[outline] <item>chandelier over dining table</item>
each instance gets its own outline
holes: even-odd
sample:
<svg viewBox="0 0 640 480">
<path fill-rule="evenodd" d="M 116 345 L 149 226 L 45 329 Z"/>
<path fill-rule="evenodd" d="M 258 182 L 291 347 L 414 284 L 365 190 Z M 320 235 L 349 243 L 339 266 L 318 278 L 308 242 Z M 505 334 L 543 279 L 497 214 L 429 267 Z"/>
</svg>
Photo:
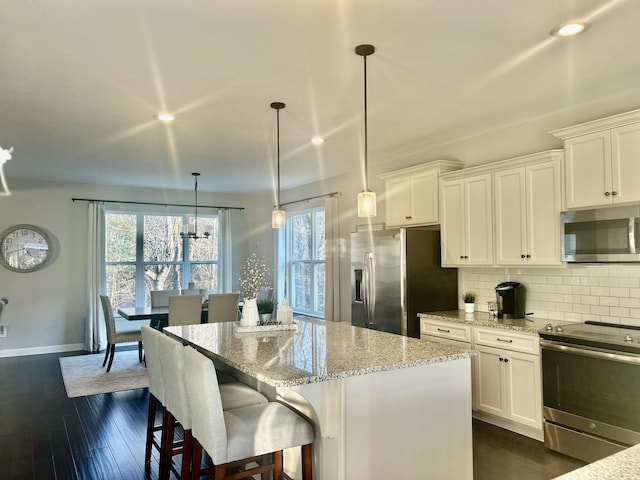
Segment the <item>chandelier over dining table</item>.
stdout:
<svg viewBox="0 0 640 480">
<path fill-rule="evenodd" d="M 196 239 L 206 238 L 207 239 L 211 236 L 210 232 L 206 230 L 200 234 L 198 228 L 198 178 L 201 174 L 197 172 L 193 172 L 192 175 L 194 178 L 195 188 L 194 186 L 195 200 L 195 207 L 194 222 L 183 226 L 180 236 L 183 238 Z"/>
</svg>

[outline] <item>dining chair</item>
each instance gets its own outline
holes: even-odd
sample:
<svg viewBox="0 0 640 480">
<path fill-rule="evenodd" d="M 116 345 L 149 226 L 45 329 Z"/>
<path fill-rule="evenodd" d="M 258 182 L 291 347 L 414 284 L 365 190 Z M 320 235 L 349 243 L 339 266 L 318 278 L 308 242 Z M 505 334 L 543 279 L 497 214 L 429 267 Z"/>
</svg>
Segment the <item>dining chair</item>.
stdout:
<svg viewBox="0 0 640 480">
<path fill-rule="evenodd" d="M 108 359 L 107 373 L 110 372 L 115 354 L 115 348 L 116 344 L 121 343 L 138 342 L 139 361 L 142 362 L 142 338 L 140 329 L 123 330 L 117 331 L 111 302 L 108 296 L 100 295 L 101 302 L 106 326 L 107 338 L 107 345 L 105 353 L 105 358 L 102 366 L 104 367 Z"/>
<path fill-rule="evenodd" d="M 155 424 L 158 407 L 161 409 L 163 420 L 165 415 L 165 409 L 166 397 L 160 362 L 160 356 L 158 344 L 158 337 L 164 335 L 155 329 L 147 326 L 142 326 L 141 331 L 145 355 L 145 361 L 147 369 L 149 397 L 145 451 L 145 470 L 149 472 L 151 458 L 152 448 L 155 447 L 160 455 L 162 451 L 162 434 L 160 433 L 160 438 L 156 439 L 155 433 L 162 432 L 164 423 L 163 421 L 158 425 Z M 160 456 L 161 464 L 165 459 Z"/>
<path fill-rule="evenodd" d="M 189 325 L 200 324 L 201 322 L 202 308 L 202 297 L 199 295 L 178 295 L 178 296 L 169 296 L 168 323 L 169 326 Z"/>
<path fill-rule="evenodd" d="M 238 315 L 238 307 L 239 293 L 228 293 L 210 294 L 208 298 L 208 323 L 237 321 Z"/>
<path fill-rule="evenodd" d="M 171 290 L 150 290 L 151 303 L 151 307 L 168 307 L 169 303 L 169 296 L 176 296 L 181 294 L 180 290 L 176 289 Z"/>
<path fill-rule="evenodd" d="M 181 350 L 184 360 L 184 368 L 190 375 L 184 376 L 192 419 L 193 452 L 192 465 L 192 478 L 199 479 L 201 475 L 213 474 L 215 480 L 223 480 L 250 477 L 254 475 L 273 471 L 276 479 L 281 478 L 283 467 L 282 450 L 300 446 L 302 451 L 302 480 L 312 480 L 312 452 L 314 437 L 313 426 L 305 419 L 286 406 L 278 402 L 272 402 L 224 411 L 214 365 L 208 358 L 190 347 L 186 347 Z M 234 473 L 227 476 L 227 469 L 245 465 L 252 462 L 257 462 L 259 466 L 244 470 L 241 477 Z M 214 465 L 205 469 L 201 467 L 203 449 L 209 454 Z"/>
<path fill-rule="evenodd" d="M 171 470 L 179 478 L 185 480 L 189 478 L 193 448 L 192 423 L 191 407 L 188 399 L 185 380 L 189 372 L 185 370 L 182 352 L 184 348 L 181 343 L 164 334 L 158 333 L 157 339 L 163 383 L 167 386 L 165 390 L 167 416 L 163 423 L 165 427 L 163 431 L 164 445 L 161 455 L 163 468 L 160 473 L 160 479 L 167 478 Z M 267 398 L 252 388 L 239 382 L 223 384 L 219 386 L 220 397 L 223 410 L 235 409 L 254 405 L 267 404 Z M 180 471 L 175 468 L 171 460 L 173 456 L 182 452 L 182 461 Z M 175 430 L 178 423 L 183 429 L 183 441 L 175 441 Z"/>
</svg>

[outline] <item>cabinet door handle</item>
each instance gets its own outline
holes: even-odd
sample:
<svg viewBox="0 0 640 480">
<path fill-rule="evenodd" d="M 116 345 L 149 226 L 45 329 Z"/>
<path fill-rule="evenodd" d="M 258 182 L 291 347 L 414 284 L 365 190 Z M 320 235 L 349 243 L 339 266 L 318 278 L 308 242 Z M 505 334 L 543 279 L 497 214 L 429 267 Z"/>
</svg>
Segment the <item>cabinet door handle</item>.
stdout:
<svg viewBox="0 0 640 480">
<path fill-rule="evenodd" d="M 618 194 L 618 192 L 614 191 L 612 191 L 611 195 L 613 196 L 617 196 Z"/>
<path fill-rule="evenodd" d="M 607 197 L 611 195 L 611 193 L 607 191 L 606 193 L 605 191 L 605 196 L 607 196 Z"/>
<path fill-rule="evenodd" d="M 445 329 L 437 328 L 437 331 L 446 333 L 450 333 L 450 330 L 449 329 Z"/>
<path fill-rule="evenodd" d="M 412 216 L 405 216 L 405 219 L 409 220 L 412 219 Z"/>
<path fill-rule="evenodd" d="M 509 339 L 502 339 L 499 337 L 498 336 L 496 340 L 500 342 L 509 343 L 513 343 L 513 340 Z"/>
<path fill-rule="evenodd" d="M 531 256 L 532 255 L 528 254 L 527 253 L 526 258 L 531 258 Z"/>
<path fill-rule="evenodd" d="M 499 361 L 502 362 L 504 362 L 505 359 L 501 357 L 499 357 Z"/>
<path fill-rule="evenodd" d="M 523 259 L 527 257 L 526 256 L 525 254 L 521 254 L 521 258 Z"/>
<path fill-rule="evenodd" d="M 504 360 L 505 363 L 508 363 L 509 361 L 508 357 L 507 359 L 506 357 Z"/>
</svg>

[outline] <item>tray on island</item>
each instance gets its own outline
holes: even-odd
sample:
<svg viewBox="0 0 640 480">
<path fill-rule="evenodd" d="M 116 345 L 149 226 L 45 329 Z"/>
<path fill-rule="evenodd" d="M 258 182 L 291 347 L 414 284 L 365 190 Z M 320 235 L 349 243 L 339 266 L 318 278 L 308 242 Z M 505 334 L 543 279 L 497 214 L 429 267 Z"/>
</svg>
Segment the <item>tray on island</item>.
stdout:
<svg viewBox="0 0 640 480">
<path fill-rule="evenodd" d="M 296 323 L 286 324 L 272 324 L 266 325 L 246 326 L 242 326 L 238 323 L 234 323 L 234 332 L 241 333 L 262 333 L 283 331 L 296 330 L 298 329 L 298 325 Z"/>
</svg>

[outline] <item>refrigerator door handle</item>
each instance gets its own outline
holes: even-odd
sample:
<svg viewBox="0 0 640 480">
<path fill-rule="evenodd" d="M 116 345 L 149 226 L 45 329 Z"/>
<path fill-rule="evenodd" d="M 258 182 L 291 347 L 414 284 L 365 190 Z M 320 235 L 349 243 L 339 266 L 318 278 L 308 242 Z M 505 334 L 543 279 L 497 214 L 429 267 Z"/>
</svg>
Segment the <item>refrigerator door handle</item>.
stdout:
<svg viewBox="0 0 640 480">
<path fill-rule="evenodd" d="M 375 296 L 373 276 L 373 252 L 365 252 L 363 260 L 363 295 L 365 319 L 366 328 L 371 328 L 372 324 L 373 313 L 372 309 L 375 302 Z"/>
</svg>

